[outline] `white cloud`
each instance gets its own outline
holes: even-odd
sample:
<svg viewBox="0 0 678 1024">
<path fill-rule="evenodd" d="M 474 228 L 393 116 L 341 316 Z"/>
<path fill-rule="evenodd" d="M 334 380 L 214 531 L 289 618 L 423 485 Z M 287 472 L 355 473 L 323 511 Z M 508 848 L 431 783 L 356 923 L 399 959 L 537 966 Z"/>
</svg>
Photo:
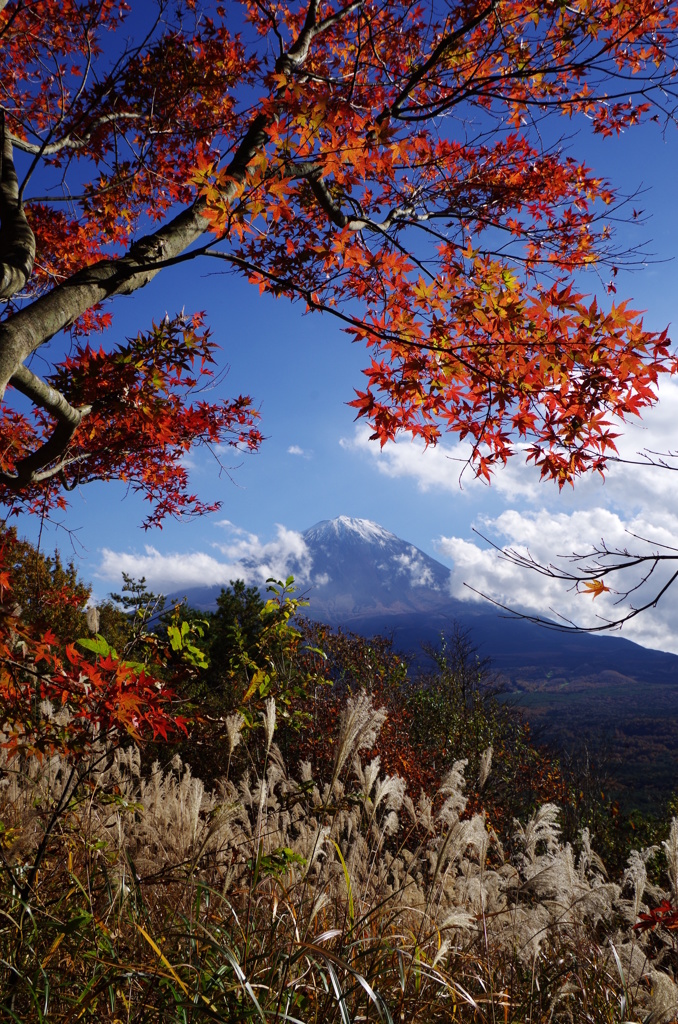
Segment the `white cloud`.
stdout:
<svg viewBox="0 0 678 1024">
<path fill-rule="evenodd" d="M 445 490 L 459 490 L 459 476 L 463 465 L 450 461 L 456 456 L 452 449 L 442 444 L 427 450 L 420 443 L 404 440 L 380 448 L 379 444 L 369 440 L 371 431 L 369 427 L 360 425 L 355 428 L 353 437 L 340 439 L 340 446 L 348 451 L 370 458 L 380 473 L 391 478 L 414 478 L 420 491 L 425 492 L 433 488 L 441 488 Z"/>
<path fill-rule="evenodd" d="M 287 448 L 287 453 L 294 456 L 298 456 L 307 459 L 311 458 L 312 452 L 301 447 L 299 445 L 293 444 Z"/>
<path fill-rule="evenodd" d="M 106 548 L 102 549 L 98 577 L 118 582 L 124 572 L 136 578 L 145 577 L 150 589 L 167 593 L 191 587 L 217 585 L 228 585 L 229 580 L 241 576 L 238 565 L 223 562 L 203 552 L 178 552 L 162 553 L 148 544 L 142 552 L 121 552 Z"/>
<path fill-rule="evenodd" d="M 430 566 L 426 565 L 423 559 L 415 547 L 411 547 L 409 553 L 405 552 L 395 557 L 395 561 L 400 567 L 399 572 L 409 575 L 410 585 L 434 589 L 438 589 L 433 577 Z"/>
<path fill-rule="evenodd" d="M 300 582 L 309 580 L 312 564 L 311 555 L 301 533 L 288 529 L 282 525 L 276 524 L 277 536 L 273 541 L 261 542 L 257 535 L 247 533 L 238 528 L 231 529 L 233 537 L 227 544 L 214 544 L 228 561 L 238 563 L 250 577 L 246 582 L 263 582 L 269 577 L 284 578 L 292 572 Z"/>
<path fill-rule="evenodd" d="M 102 550 L 100 567 L 97 575 L 105 579 L 118 581 L 123 571 L 137 578 L 144 576 L 152 589 L 166 593 L 193 587 L 219 585 L 226 586 L 231 579 L 241 578 L 248 584 L 261 585 L 270 577 L 283 580 L 291 573 L 300 584 L 310 581 L 312 560 L 302 534 L 278 525 L 275 539 L 263 543 L 258 536 L 234 526 L 226 519 L 217 524 L 227 529 L 231 536 L 226 543 L 213 544 L 222 557 L 216 557 L 201 551 L 162 553 L 154 547 L 146 546 L 143 553 Z"/>
</svg>

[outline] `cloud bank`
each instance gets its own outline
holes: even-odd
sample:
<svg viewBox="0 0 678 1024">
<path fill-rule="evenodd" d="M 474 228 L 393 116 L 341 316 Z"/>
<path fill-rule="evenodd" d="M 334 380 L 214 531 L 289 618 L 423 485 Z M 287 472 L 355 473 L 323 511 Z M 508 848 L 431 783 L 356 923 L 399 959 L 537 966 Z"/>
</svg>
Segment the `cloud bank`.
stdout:
<svg viewBox="0 0 678 1024">
<path fill-rule="evenodd" d="M 162 553 L 155 547 L 147 545 L 142 552 L 120 552 L 105 547 L 102 551 L 98 578 L 119 582 L 123 571 L 137 578 L 144 576 L 151 589 L 166 593 L 204 586 L 227 586 L 232 579 L 243 579 L 247 584 L 262 585 L 271 577 L 284 580 L 291 573 L 300 584 L 310 581 L 312 562 L 307 546 L 301 534 L 278 524 L 275 538 L 267 542 L 235 526 L 226 519 L 217 524 L 227 533 L 227 541 L 212 544 L 212 548 L 219 552 L 219 556 L 200 551 Z"/>
</svg>

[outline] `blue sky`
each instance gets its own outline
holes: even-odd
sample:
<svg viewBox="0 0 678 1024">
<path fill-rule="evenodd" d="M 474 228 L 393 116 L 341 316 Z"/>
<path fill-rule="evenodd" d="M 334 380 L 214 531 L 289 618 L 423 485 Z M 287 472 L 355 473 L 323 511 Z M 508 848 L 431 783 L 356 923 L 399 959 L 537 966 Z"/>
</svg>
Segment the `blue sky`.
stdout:
<svg viewBox="0 0 678 1024">
<path fill-rule="evenodd" d="M 209 454 L 191 460 L 191 483 L 203 499 L 222 501 L 220 513 L 187 523 L 167 522 L 162 531 L 142 531 L 143 503 L 118 484 L 93 484 L 73 493 L 65 528 L 50 526 L 43 532 L 43 550 L 59 547 L 65 557 L 73 556 L 98 599 L 119 587 L 122 570 L 146 577 L 152 587 L 161 590 L 224 582 L 238 574 L 241 557 L 262 555 L 269 570 L 284 575 L 290 555 L 299 551 L 299 532 L 320 520 L 344 514 L 373 520 L 454 568 L 454 596 L 476 600 L 466 583 L 507 603 L 544 614 L 551 607 L 590 625 L 605 603 L 567 594 L 562 587 L 504 564 L 472 531 L 473 525 L 500 543 L 526 547 L 545 561 L 604 539 L 611 544 L 625 544 L 625 529 L 667 543 L 678 541 L 677 478 L 672 474 L 621 467 L 611 471 L 608 481 L 584 480 L 573 491 L 538 482 L 538 474 L 515 461 L 488 489 L 467 473 L 460 488 L 458 459 L 465 452 L 450 441 L 427 453 L 405 440 L 380 452 L 348 406 L 368 359 L 365 349 L 352 344 L 335 320 L 303 314 L 303 307 L 263 296 L 243 280 L 219 274 L 219 266 L 204 261 L 164 271 L 141 293 L 115 301 L 112 342 L 143 329 L 167 312 L 204 310 L 230 370 L 222 386 L 222 394 L 250 393 L 261 410 L 261 427 L 267 438 L 259 455 L 224 456 L 232 472 L 221 474 Z M 676 320 L 676 253 L 678 249 L 678 217 L 674 193 L 678 137 L 675 130 L 664 139 L 654 125 L 608 140 L 575 135 L 569 148 L 627 193 L 644 186 L 650 190 L 632 204 L 649 215 L 646 224 L 620 225 L 618 239 L 626 247 L 647 241 L 656 259 L 643 269 L 617 277 L 618 298 L 631 297 L 635 308 L 647 310 L 646 325 L 657 330 Z M 627 453 L 646 447 L 664 450 L 676 445 L 674 429 L 678 407 L 678 384 L 664 385 L 660 406 L 624 442 Z M 630 623 L 623 634 L 645 644 L 678 651 L 678 613 L 670 596 L 656 612 Z M 36 539 L 38 524 L 24 519 L 17 524 L 23 534 Z M 582 281 L 583 290 L 604 290 L 593 273 Z"/>
</svg>

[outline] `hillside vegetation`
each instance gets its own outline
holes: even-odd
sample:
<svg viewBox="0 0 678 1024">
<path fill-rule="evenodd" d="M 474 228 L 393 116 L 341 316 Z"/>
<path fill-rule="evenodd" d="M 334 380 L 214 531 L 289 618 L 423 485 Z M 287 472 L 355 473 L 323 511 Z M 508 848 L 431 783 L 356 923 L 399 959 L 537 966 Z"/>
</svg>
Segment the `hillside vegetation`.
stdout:
<svg viewBox="0 0 678 1024">
<path fill-rule="evenodd" d="M 114 646 L 132 664 L 181 680 L 175 699 L 187 724 L 176 740 L 139 744 L 133 737 L 93 735 L 75 751 L 66 742 L 72 722 L 68 701 L 41 701 L 32 722 L 53 738 L 49 745 L 20 743 L 7 718 L 0 768 L 0 1010 L 12 1021 L 290 1021 L 303 1022 L 476 1021 L 669 1022 L 678 1016 L 677 956 L 673 937 L 678 926 L 678 819 L 636 823 L 635 849 L 613 806 L 593 797 L 585 775 L 568 774 L 555 757 L 533 745 L 527 725 L 497 697 L 463 636 L 450 637 L 437 653 L 435 672 L 414 682 L 388 643 L 298 623 L 299 606 L 289 582 L 274 587 L 269 602 L 239 583 L 223 594 L 216 614 L 201 618 L 184 608 L 162 614 L 161 602 L 139 582 L 128 580 L 118 600 L 87 614 L 88 589 L 57 559 L 46 559 L 5 530 L 10 570 L 2 579 L 5 615 L 16 578 L 24 588 L 22 616 L 52 630 L 54 652 L 76 640 L 104 667 Z M 70 612 L 48 595 L 71 593 Z M 31 588 L 38 579 L 45 600 L 31 604 Z M 23 626 L 15 604 L 17 638 Z"/>
</svg>

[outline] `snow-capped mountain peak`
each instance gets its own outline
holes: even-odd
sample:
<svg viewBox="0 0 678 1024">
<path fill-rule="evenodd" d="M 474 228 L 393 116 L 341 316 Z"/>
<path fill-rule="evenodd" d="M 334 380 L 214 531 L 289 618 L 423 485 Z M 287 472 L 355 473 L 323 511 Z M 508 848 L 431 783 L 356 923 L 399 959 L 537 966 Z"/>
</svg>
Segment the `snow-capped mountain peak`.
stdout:
<svg viewBox="0 0 678 1024">
<path fill-rule="evenodd" d="M 309 582 L 310 614 L 333 619 L 337 616 L 349 617 L 366 611 L 400 613 L 409 610 L 425 610 L 449 601 L 450 570 L 417 548 L 371 520 L 342 515 L 334 519 L 321 521 L 302 534 L 312 565 Z"/>
<path fill-rule="evenodd" d="M 294 534 L 292 545 L 285 536 L 281 545 L 275 546 L 261 560 L 251 557 L 241 559 L 242 579 L 261 585 L 270 576 L 281 579 L 293 574 L 298 590 L 311 602 L 306 614 L 330 622 L 345 622 L 364 614 L 401 615 L 405 613 L 431 611 L 450 604 L 450 570 L 422 551 L 371 520 L 342 515 L 333 519 L 320 521 L 301 534 Z M 190 594 L 195 606 L 209 609 L 216 599 L 218 588 L 213 587 L 213 596 Z"/>
<path fill-rule="evenodd" d="M 305 531 L 303 535 L 307 543 L 320 542 L 324 539 L 346 537 L 350 536 L 371 543 L 382 543 L 397 541 L 397 536 L 371 520 L 341 515 L 333 519 L 321 521 Z"/>
</svg>

